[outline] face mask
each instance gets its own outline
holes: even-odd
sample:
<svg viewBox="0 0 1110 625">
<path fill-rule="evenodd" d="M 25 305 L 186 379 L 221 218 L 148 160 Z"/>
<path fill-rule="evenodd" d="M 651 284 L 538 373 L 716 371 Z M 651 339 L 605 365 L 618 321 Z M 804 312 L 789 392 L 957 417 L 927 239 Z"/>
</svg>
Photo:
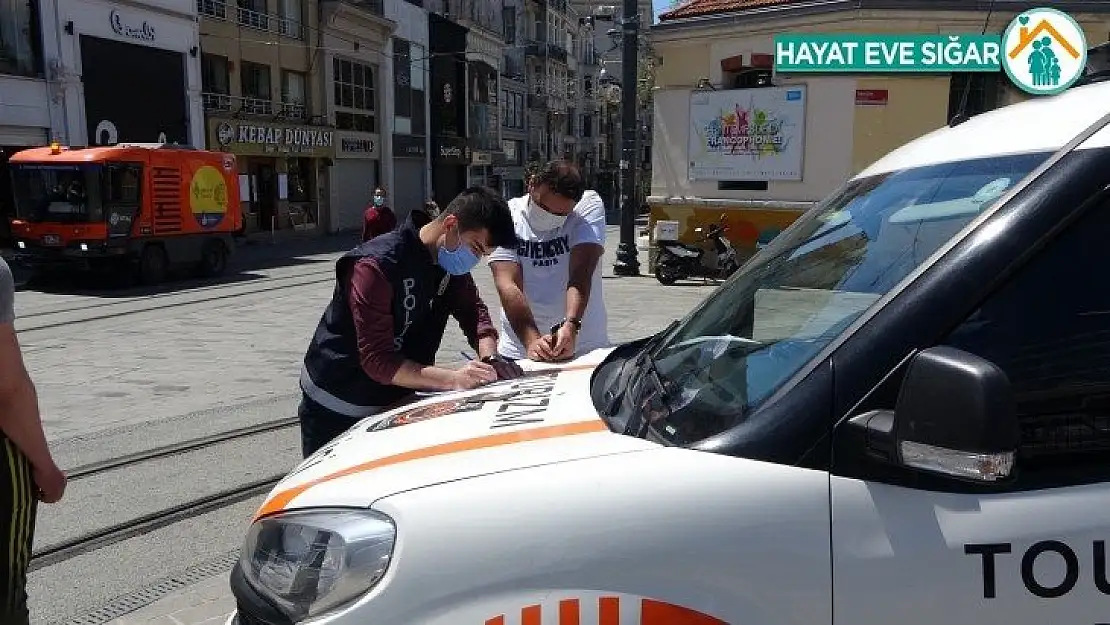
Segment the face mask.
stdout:
<svg viewBox="0 0 1110 625">
<path fill-rule="evenodd" d="M 373 204 L 378 207 L 382 206 L 384 203 L 384 197 L 380 196 L 374 196 L 373 200 Z"/>
<path fill-rule="evenodd" d="M 556 215 L 549 212 L 540 207 L 535 201 L 529 198 L 526 214 L 526 219 L 533 230 L 539 232 L 544 232 L 554 230 L 563 226 L 567 219 L 567 215 Z"/>
<path fill-rule="evenodd" d="M 453 250 L 448 250 L 445 245 L 439 246 L 438 253 L 438 264 L 446 271 L 450 274 L 456 276 L 467 274 L 477 265 L 480 259 L 474 254 L 468 246 L 464 245 L 460 235 L 457 249 Z M 458 232 L 457 226 L 455 231 Z"/>
</svg>

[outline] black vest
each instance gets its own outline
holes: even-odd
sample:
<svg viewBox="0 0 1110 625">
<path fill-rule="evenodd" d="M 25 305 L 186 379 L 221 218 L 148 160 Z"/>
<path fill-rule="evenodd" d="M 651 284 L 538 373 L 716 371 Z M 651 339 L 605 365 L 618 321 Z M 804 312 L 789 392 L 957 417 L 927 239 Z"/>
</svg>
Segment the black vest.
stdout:
<svg viewBox="0 0 1110 625">
<path fill-rule="evenodd" d="M 300 384 L 305 395 L 324 408 L 349 418 L 364 418 L 412 393 L 412 389 L 380 384 L 367 376 L 360 366 L 354 322 L 349 303 L 350 274 L 354 264 L 362 258 L 373 258 L 392 286 L 392 310 L 395 349 L 408 359 L 424 365 L 433 365 L 453 306 L 445 295 L 455 292 L 450 283 L 454 278 L 437 265 L 418 235 L 418 229 L 430 221 L 425 213 L 414 211 L 402 227 L 363 243 L 340 258 L 336 264 L 336 285 L 332 298 L 319 323 L 305 357 Z"/>
</svg>

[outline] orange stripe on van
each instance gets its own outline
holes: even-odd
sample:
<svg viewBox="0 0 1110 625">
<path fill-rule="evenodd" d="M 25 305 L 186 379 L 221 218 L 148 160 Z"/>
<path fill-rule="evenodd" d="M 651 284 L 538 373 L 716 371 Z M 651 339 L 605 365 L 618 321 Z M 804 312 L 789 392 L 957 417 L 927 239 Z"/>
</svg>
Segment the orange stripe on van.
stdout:
<svg viewBox="0 0 1110 625">
<path fill-rule="evenodd" d="M 640 625 L 728 625 L 727 622 L 694 610 L 673 604 L 648 599 L 644 599 L 641 604 L 641 612 Z"/>
<path fill-rule="evenodd" d="M 505 625 L 505 615 L 501 615 L 493 618 L 488 619 L 485 621 L 485 625 Z"/>
<path fill-rule="evenodd" d="M 344 477 L 384 467 L 438 456 L 503 446 L 522 442 L 604 431 L 608 431 L 606 424 L 598 418 L 587 421 L 508 432 L 450 442 L 401 453 L 358 464 L 276 493 L 264 503 L 255 516 L 255 520 L 282 510 L 295 498 L 311 488 L 320 484 Z"/>
<path fill-rule="evenodd" d="M 598 625 L 620 625 L 620 597 L 608 596 L 598 598 Z"/>
<path fill-rule="evenodd" d="M 521 609 L 521 625 L 542 625 L 542 605 L 531 605 Z"/>
<path fill-rule="evenodd" d="M 558 625 L 580 625 L 581 613 L 579 599 L 567 599 L 559 602 L 558 613 Z"/>
</svg>

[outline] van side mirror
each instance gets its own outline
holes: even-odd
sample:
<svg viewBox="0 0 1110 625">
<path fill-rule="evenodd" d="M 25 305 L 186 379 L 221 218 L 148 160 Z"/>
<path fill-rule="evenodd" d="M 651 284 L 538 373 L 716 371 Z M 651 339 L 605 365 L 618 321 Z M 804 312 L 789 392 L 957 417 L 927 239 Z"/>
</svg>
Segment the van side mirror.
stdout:
<svg viewBox="0 0 1110 625">
<path fill-rule="evenodd" d="M 846 425 L 862 432 L 868 456 L 886 463 L 963 480 L 984 483 L 995 483 L 1011 477 L 1020 436 L 1012 387 L 1006 374 L 990 361 L 961 350 L 944 346 L 936 346 L 917 353 L 909 363 L 894 410 L 875 410 L 850 418 Z"/>
</svg>

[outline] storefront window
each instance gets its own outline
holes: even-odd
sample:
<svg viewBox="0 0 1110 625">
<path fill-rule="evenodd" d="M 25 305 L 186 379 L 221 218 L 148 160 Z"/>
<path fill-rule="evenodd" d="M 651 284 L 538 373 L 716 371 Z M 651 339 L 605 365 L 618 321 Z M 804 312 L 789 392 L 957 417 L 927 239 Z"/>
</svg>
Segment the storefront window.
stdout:
<svg viewBox="0 0 1110 625">
<path fill-rule="evenodd" d="M 313 175 L 312 160 L 303 158 L 288 159 L 288 201 L 293 202 L 308 202 L 312 200 Z"/>
<path fill-rule="evenodd" d="M 35 76 L 42 74 L 42 55 L 38 0 L 0 0 L 0 74 L 7 74 L 25 76 Z"/>
</svg>

